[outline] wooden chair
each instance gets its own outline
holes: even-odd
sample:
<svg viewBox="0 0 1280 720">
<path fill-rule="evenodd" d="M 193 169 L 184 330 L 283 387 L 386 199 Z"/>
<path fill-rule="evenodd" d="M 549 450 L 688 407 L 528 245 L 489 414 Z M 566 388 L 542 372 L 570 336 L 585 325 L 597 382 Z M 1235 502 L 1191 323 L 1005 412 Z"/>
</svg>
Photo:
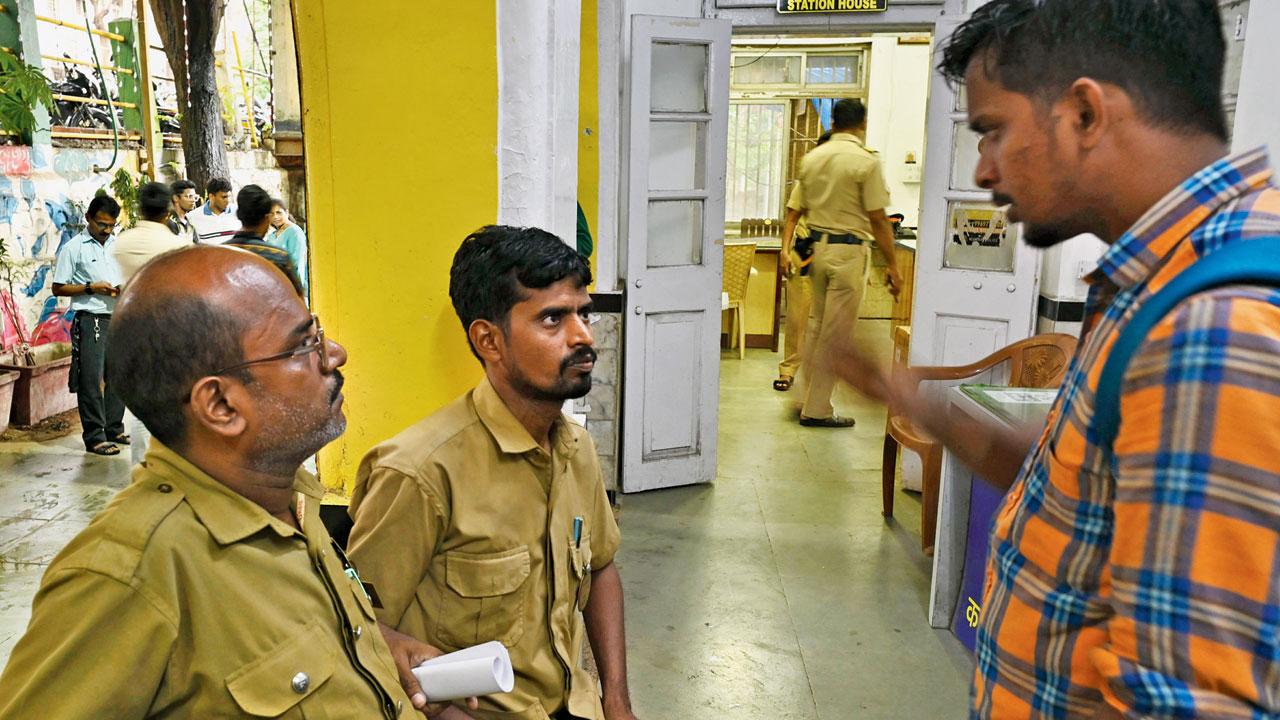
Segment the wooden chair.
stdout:
<svg viewBox="0 0 1280 720">
<path fill-rule="evenodd" d="M 973 377 L 1007 362 L 1009 362 L 1009 387 L 1050 388 L 1061 384 L 1077 340 L 1074 336 L 1054 333 L 1038 335 L 1012 344 L 972 364 L 963 366 L 923 366 L 910 368 L 910 372 L 917 385 L 921 381 L 955 381 Z M 888 410 L 882 460 L 883 517 L 893 517 L 895 471 L 899 446 L 904 447 L 918 453 L 923 462 L 921 536 L 922 550 L 931 553 L 935 540 L 943 446 L 924 433 L 891 406 Z M 904 358 L 895 365 L 895 373 L 906 365 Z"/>
<path fill-rule="evenodd" d="M 745 218 L 740 221 L 740 234 L 742 238 L 776 237 L 782 235 L 782 221 L 770 218 Z"/>
<path fill-rule="evenodd" d="M 731 349 L 736 338 L 738 345 L 740 359 L 745 358 L 745 307 L 747 290 L 757 245 L 753 243 L 727 243 L 724 247 L 724 265 L 722 289 L 728 296 L 728 305 L 725 309 L 733 313 L 729 342 Z"/>
</svg>

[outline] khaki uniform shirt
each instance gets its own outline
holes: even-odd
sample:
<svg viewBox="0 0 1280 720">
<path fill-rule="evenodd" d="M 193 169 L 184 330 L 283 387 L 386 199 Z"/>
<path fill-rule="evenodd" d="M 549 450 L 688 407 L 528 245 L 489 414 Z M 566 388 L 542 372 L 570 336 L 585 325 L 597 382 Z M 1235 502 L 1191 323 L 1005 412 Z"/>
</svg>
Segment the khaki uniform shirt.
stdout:
<svg viewBox="0 0 1280 720">
<path fill-rule="evenodd" d="M 603 720 L 597 687 L 579 664 L 585 629 L 579 612 L 589 599 L 591 572 L 611 564 L 619 543 L 619 532 L 604 490 L 594 446 L 587 431 L 563 416 L 552 428 L 552 452 L 544 451 L 517 420 L 486 379 L 478 388 L 369 452 L 360 467 L 350 507 L 354 521 L 349 554 L 381 603 L 380 620 L 447 652 L 497 639 L 509 649 L 517 678 L 514 692 L 481 698 L 477 719 L 513 718 L 542 720 L 566 706 L 577 717 Z M 574 517 L 583 519 L 580 544 L 573 542 Z"/>
<path fill-rule="evenodd" d="M 286 718 L 406 718 L 417 715 L 399 684 L 393 661 L 362 588 L 345 571 L 344 562 L 318 517 L 323 488 L 308 473 L 300 472 L 295 482 L 303 529 L 301 533 L 213 479 L 153 438 L 146 462 L 134 469 L 133 481 L 51 562 L 35 598 L 31 622 L 0 679 L 0 719 L 80 719 L 281 717 Z"/>
<path fill-rule="evenodd" d="M 797 185 L 786 207 L 805 213 L 812 232 L 828 232 L 857 235 L 865 240 L 874 240 L 868 212 L 885 209 L 890 199 L 878 155 L 867 148 L 857 136 L 849 133 L 835 133 L 828 142 L 809 151 L 802 161 Z"/>
</svg>

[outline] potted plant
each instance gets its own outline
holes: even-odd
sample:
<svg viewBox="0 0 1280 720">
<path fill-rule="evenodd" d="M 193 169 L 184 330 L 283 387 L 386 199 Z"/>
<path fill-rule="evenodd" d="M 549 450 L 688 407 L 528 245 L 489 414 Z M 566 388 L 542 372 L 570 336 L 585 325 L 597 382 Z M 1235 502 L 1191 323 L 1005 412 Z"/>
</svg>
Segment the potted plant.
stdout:
<svg viewBox="0 0 1280 720">
<path fill-rule="evenodd" d="M 14 284 L 19 263 L 10 255 L 3 239 L 0 239 L 0 278 L 8 292 L 0 295 L 4 305 L 4 314 L 12 318 L 18 342 L 5 353 L 0 355 L 0 374 L 16 373 L 17 377 L 8 381 L 11 410 L 1 395 L 6 391 L 0 387 L 0 409 L 4 410 L 3 420 L 6 427 L 10 418 L 17 425 L 33 425 L 50 416 L 75 408 L 77 404 L 75 395 L 68 390 L 68 383 L 71 361 L 70 345 L 66 343 L 51 343 L 32 348 L 28 343 L 15 299 Z"/>
</svg>

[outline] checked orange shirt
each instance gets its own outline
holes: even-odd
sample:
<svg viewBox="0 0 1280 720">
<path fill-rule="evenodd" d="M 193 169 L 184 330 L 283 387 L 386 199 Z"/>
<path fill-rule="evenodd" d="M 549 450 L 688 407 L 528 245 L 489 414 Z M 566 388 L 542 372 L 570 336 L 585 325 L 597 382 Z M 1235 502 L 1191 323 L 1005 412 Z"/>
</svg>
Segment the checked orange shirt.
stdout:
<svg viewBox="0 0 1280 720">
<path fill-rule="evenodd" d="M 1258 149 L 1223 159 L 1200 171 L 1150 209 L 1134 227 L 1110 247 L 1093 273 L 1082 338 L 1043 433 L 994 521 L 970 715 L 975 718 L 1093 718 L 1103 701 L 1132 718 L 1280 718 L 1280 289 L 1237 286 L 1201 293 L 1183 302 L 1154 328 L 1125 374 L 1120 408 L 1121 424 L 1111 461 L 1104 458 L 1090 429 L 1098 377 L 1117 334 L 1143 302 L 1198 259 L 1222 247 L 1263 235 L 1280 235 L 1280 197 L 1265 151 Z"/>
</svg>

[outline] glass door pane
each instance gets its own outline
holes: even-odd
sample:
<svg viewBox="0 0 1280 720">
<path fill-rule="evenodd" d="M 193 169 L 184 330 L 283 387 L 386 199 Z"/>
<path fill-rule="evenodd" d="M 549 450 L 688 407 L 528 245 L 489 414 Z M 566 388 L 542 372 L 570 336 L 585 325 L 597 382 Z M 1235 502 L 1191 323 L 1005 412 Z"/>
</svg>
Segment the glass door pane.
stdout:
<svg viewBox="0 0 1280 720">
<path fill-rule="evenodd" d="M 699 200 L 650 201 L 648 207 L 647 263 L 650 268 L 692 265 L 699 265 L 702 261 L 703 202 Z"/>
<path fill-rule="evenodd" d="M 706 45 L 681 43 L 654 43 L 652 47 L 651 64 L 651 110 L 655 112 L 705 112 L 707 108 L 707 80 L 708 62 Z"/>
</svg>

